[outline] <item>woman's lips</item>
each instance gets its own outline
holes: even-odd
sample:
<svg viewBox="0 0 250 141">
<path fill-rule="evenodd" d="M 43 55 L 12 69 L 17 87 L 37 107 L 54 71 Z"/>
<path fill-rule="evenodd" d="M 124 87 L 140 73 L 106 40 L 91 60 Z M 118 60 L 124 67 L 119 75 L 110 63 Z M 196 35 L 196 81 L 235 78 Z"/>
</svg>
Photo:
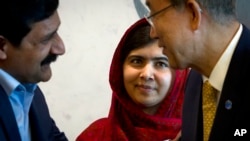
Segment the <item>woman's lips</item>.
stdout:
<svg viewBox="0 0 250 141">
<path fill-rule="evenodd" d="M 138 85 L 135 87 L 139 88 L 140 91 L 146 92 L 150 92 L 155 90 L 156 88 L 150 85 Z"/>
</svg>

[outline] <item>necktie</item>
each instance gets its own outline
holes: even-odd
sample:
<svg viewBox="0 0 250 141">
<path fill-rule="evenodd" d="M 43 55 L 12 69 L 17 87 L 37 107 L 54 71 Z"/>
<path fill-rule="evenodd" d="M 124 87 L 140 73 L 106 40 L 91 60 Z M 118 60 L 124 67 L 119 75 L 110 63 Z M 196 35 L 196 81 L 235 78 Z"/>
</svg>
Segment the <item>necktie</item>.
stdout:
<svg viewBox="0 0 250 141">
<path fill-rule="evenodd" d="M 217 90 L 212 87 L 208 81 L 205 81 L 203 85 L 202 95 L 202 99 L 203 117 L 203 133 L 204 141 L 208 141 L 210 133 L 211 127 L 212 127 L 215 114 L 216 110 L 216 96 Z"/>
</svg>

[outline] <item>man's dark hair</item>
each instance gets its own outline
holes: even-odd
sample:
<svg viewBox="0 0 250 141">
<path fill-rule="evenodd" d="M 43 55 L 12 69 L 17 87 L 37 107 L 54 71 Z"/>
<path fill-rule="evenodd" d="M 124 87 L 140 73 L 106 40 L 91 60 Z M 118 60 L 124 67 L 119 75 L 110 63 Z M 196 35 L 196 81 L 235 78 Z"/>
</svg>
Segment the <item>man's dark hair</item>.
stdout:
<svg viewBox="0 0 250 141">
<path fill-rule="evenodd" d="M 0 26 L 0 36 L 4 37 L 8 40 L 14 45 L 19 45 L 24 37 L 29 33 L 31 29 L 31 25 L 47 18 L 54 14 L 54 13 L 57 9 L 59 4 L 59 0 L 1 0 L 0 3 L 0 19 L 1 17 Z"/>
</svg>

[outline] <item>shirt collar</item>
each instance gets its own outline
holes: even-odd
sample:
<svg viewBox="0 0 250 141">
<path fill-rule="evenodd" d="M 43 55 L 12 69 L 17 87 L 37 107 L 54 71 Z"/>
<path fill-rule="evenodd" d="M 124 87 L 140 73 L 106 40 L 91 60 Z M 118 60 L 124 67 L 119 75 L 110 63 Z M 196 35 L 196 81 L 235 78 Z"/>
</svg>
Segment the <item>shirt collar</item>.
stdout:
<svg viewBox="0 0 250 141">
<path fill-rule="evenodd" d="M 243 28 L 241 23 L 240 26 L 238 30 L 235 35 L 226 49 L 223 53 L 219 60 L 216 64 L 211 73 L 209 78 L 206 78 L 203 76 L 204 79 L 203 80 L 209 79 L 210 84 L 216 89 L 221 92 L 222 90 L 223 85 L 228 68 L 232 57 L 235 49 L 237 45 L 241 35 Z"/>
<path fill-rule="evenodd" d="M 10 95 L 15 88 L 17 87 L 19 87 L 17 86 L 21 84 L 14 78 L 6 72 L 4 70 L 0 69 L 0 80 L 1 84 L 3 87 L 3 88 L 7 94 L 8 95 Z"/>
<path fill-rule="evenodd" d="M 1 84 L 3 87 L 3 88 L 7 94 L 8 95 L 9 95 L 17 88 L 21 87 L 27 91 L 31 93 L 33 93 L 37 86 L 38 85 L 30 83 L 22 84 L 14 78 L 9 74 L 3 70 L 1 68 L 0 70 L 0 80 Z"/>
</svg>

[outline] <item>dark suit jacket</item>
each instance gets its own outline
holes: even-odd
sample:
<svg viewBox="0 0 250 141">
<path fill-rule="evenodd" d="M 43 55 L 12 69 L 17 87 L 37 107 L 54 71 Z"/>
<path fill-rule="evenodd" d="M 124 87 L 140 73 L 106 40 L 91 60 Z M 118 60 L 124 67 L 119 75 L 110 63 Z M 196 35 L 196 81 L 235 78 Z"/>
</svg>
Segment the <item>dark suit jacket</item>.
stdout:
<svg viewBox="0 0 250 141">
<path fill-rule="evenodd" d="M 232 57 L 225 79 L 223 86 L 219 103 L 210 136 L 210 141 L 226 141 L 230 140 L 243 141 L 250 141 L 250 76 L 250 31 L 243 25 L 243 31 L 237 46 Z M 202 87 L 202 78 L 200 74 L 196 71 L 192 70 L 188 79 L 185 94 L 183 112 L 182 141 L 202 141 L 203 135 L 202 110 L 202 101 L 201 97 Z M 232 102 L 232 109 L 227 109 L 225 104 L 229 101 Z M 246 129 L 247 133 L 246 134 L 238 134 L 239 132 L 241 133 L 242 129 Z"/>
<path fill-rule="evenodd" d="M 37 88 L 34 95 L 29 114 L 31 130 L 32 137 L 32 141 L 66 141 L 68 140 L 63 132 L 60 132 L 52 118 L 50 116 L 49 112 L 44 96 L 40 90 L 41 89 Z M 0 141 L 21 141 L 20 135 L 18 129 L 16 122 L 15 116 L 10 103 L 7 95 L 1 85 L 0 88 Z"/>
</svg>

